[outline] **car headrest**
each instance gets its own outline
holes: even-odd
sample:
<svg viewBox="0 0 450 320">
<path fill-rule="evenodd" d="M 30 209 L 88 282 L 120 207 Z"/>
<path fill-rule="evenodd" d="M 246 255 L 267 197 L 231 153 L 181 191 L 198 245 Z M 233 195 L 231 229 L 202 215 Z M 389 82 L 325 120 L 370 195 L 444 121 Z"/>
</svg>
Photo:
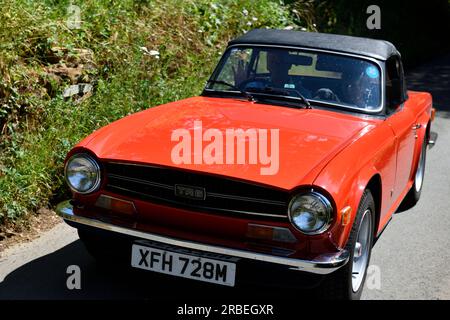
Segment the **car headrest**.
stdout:
<svg viewBox="0 0 450 320">
<path fill-rule="evenodd" d="M 316 65 L 316 70 L 323 71 L 342 72 L 343 68 L 343 67 L 342 63 L 344 58 L 339 56 L 321 54 L 320 56 L 319 54 L 317 60 Z"/>
<path fill-rule="evenodd" d="M 292 65 L 298 65 L 307 66 L 311 65 L 313 61 L 312 57 L 304 55 L 298 54 L 299 55 L 290 54 L 289 57 L 289 63 Z"/>
</svg>

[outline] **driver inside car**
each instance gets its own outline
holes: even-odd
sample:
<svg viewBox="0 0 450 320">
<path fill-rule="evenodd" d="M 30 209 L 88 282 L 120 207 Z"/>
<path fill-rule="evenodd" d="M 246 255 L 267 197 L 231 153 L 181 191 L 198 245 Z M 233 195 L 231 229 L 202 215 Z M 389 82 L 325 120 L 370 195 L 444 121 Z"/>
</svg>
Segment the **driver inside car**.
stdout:
<svg viewBox="0 0 450 320">
<path fill-rule="evenodd" d="M 380 102 L 379 77 L 379 72 L 375 66 L 368 66 L 365 64 L 356 66 L 349 70 L 345 76 L 349 84 L 343 88 L 346 99 L 345 103 L 351 104 L 359 107 L 363 107 L 367 109 L 373 109 L 378 107 Z"/>
<path fill-rule="evenodd" d="M 258 89 L 263 90 L 267 88 L 271 88 L 277 90 L 286 90 L 287 94 L 292 96 L 296 96 L 295 91 L 297 91 L 302 94 L 306 98 L 311 98 L 312 94 L 308 89 L 304 88 L 300 80 L 294 80 L 292 76 L 289 75 L 289 71 L 292 65 L 289 52 L 282 50 L 272 50 L 267 52 L 267 59 L 266 61 L 267 69 L 270 73 L 269 78 L 259 79 L 250 79 L 240 82 L 239 87 L 244 90 Z M 235 74 L 235 79 L 239 78 L 239 76 Z"/>
</svg>

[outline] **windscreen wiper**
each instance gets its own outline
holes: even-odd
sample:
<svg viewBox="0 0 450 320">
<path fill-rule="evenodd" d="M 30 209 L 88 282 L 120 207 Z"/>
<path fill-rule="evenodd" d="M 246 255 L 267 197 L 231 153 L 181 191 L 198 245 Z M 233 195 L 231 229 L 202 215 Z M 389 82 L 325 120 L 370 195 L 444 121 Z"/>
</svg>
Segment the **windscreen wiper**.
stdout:
<svg viewBox="0 0 450 320">
<path fill-rule="evenodd" d="M 278 93 L 283 95 L 284 97 L 289 98 L 298 99 L 302 101 L 305 105 L 307 109 L 312 109 L 312 107 L 308 99 L 305 98 L 298 90 L 294 89 L 282 89 L 266 86 L 261 91 L 265 93 Z M 289 92 L 294 92 L 298 97 L 293 96 L 289 95 Z M 276 95 L 277 94 L 273 95 L 276 96 Z"/>
<path fill-rule="evenodd" d="M 216 84 L 220 84 L 225 85 L 235 90 L 240 92 L 242 95 L 246 97 L 248 101 L 256 101 L 254 97 L 248 92 L 241 89 L 234 85 L 224 81 L 218 80 L 211 80 L 211 79 L 207 81 L 207 83 Z"/>
</svg>

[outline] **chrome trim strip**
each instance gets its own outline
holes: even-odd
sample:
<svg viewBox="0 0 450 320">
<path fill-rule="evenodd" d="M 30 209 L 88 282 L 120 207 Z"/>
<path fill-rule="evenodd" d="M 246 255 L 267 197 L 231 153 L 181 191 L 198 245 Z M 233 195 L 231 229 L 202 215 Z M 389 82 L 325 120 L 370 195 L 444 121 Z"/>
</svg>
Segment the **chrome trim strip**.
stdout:
<svg viewBox="0 0 450 320">
<path fill-rule="evenodd" d="M 130 236 L 195 250 L 210 252 L 241 258 L 283 265 L 290 267 L 290 269 L 308 272 L 318 274 L 328 274 L 338 269 L 346 264 L 349 259 L 349 252 L 344 250 L 334 253 L 321 255 L 313 260 L 302 260 L 293 258 L 283 257 L 231 248 L 194 242 L 187 240 L 183 240 L 165 236 L 148 233 L 103 222 L 98 220 L 75 215 L 70 200 L 66 200 L 58 205 L 55 212 L 66 221 L 74 222 L 75 223 Z"/>
<path fill-rule="evenodd" d="M 227 47 L 225 53 L 229 48 L 240 47 L 264 47 L 283 48 L 297 50 L 302 50 L 312 52 L 319 52 L 332 54 L 352 57 L 370 61 L 374 63 L 379 67 L 381 75 L 381 104 L 379 108 L 372 110 L 368 110 L 361 108 L 338 104 L 330 103 L 326 101 L 319 100 L 320 103 L 334 105 L 344 109 L 356 110 L 363 113 L 368 114 L 375 114 L 381 112 L 384 108 L 384 96 L 385 78 L 383 66 L 381 65 L 380 61 L 374 58 L 361 55 L 354 54 L 337 51 L 310 48 L 298 46 L 269 45 L 261 44 L 249 44 L 244 43 L 240 44 L 235 44 Z M 224 90 L 216 90 L 210 89 L 205 87 L 204 90 L 209 91 L 213 91 L 220 92 Z M 238 93 L 238 91 L 229 90 L 224 92 Z M 312 99 L 308 99 L 308 101 L 315 101 Z"/>
<path fill-rule="evenodd" d="M 285 206 L 287 207 L 287 203 L 285 203 L 281 201 L 275 201 L 262 199 L 258 198 L 246 197 L 232 195 L 217 193 L 213 193 L 207 192 L 207 196 L 219 198 L 231 199 L 234 200 L 252 202 L 270 204 L 274 205 Z"/>
<path fill-rule="evenodd" d="M 286 215 L 279 215 L 264 213 L 253 212 L 237 210 L 226 209 L 222 208 L 212 207 L 197 205 L 193 205 L 184 203 L 177 201 L 164 198 L 132 190 L 125 188 L 112 185 L 109 185 L 110 187 L 143 196 L 160 200 L 165 202 L 187 207 L 207 210 L 221 212 L 227 212 L 241 214 L 258 216 L 274 218 L 284 219 L 288 219 L 287 213 Z"/>
</svg>

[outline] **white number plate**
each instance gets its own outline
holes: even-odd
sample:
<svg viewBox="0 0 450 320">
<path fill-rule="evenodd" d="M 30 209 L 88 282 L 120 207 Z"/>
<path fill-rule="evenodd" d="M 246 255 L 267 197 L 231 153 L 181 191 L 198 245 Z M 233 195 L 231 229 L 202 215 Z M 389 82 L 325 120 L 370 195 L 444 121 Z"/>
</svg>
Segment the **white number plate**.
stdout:
<svg viewBox="0 0 450 320">
<path fill-rule="evenodd" d="M 133 267 L 172 275 L 187 278 L 228 286 L 234 286 L 235 282 L 236 264 L 234 263 L 197 256 L 179 253 L 136 244 L 132 245 L 132 253 L 131 266 Z"/>
</svg>

